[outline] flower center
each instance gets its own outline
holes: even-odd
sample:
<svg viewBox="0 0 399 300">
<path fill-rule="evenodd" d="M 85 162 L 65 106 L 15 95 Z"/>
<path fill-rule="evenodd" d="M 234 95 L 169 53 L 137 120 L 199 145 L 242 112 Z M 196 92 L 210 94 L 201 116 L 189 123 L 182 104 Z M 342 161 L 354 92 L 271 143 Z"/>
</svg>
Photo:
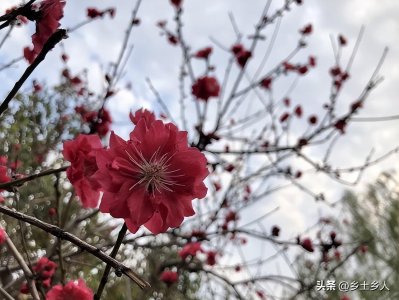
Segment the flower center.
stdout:
<svg viewBox="0 0 399 300">
<path fill-rule="evenodd" d="M 142 173 L 141 173 L 139 181 L 143 181 L 148 192 L 154 193 L 156 191 L 160 191 L 163 189 L 170 191 L 173 191 L 169 186 L 173 185 L 173 180 L 168 180 L 166 174 L 167 170 L 165 170 L 165 166 L 160 164 L 154 163 L 144 164 L 141 169 Z"/>
<path fill-rule="evenodd" d="M 126 151 L 128 155 L 130 160 L 135 166 L 139 168 L 139 173 L 136 177 L 138 181 L 130 187 L 130 190 L 139 185 L 144 185 L 145 189 L 150 193 L 160 192 L 165 191 L 173 192 L 173 186 L 184 186 L 183 184 L 179 184 L 176 179 L 185 175 L 178 175 L 179 169 L 174 170 L 170 170 L 170 166 L 169 161 L 171 160 L 172 156 L 165 154 L 160 157 L 158 156 L 159 149 L 153 154 L 149 160 L 144 157 L 141 152 L 136 150 L 137 155 L 138 153 L 139 160 L 134 159 L 131 154 Z"/>
</svg>

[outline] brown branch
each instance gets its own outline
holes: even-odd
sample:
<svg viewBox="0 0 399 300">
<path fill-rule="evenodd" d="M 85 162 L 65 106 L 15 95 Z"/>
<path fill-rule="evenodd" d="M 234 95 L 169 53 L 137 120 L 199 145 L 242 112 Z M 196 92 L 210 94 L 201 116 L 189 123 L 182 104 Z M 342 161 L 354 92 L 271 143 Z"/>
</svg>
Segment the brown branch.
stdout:
<svg viewBox="0 0 399 300">
<path fill-rule="evenodd" d="M 15 96 L 24 83 L 29 77 L 37 67 L 45 58 L 48 52 L 52 50 L 55 46 L 57 44 L 63 39 L 67 37 L 66 30 L 62 29 L 59 29 L 50 37 L 44 45 L 43 48 L 39 54 L 35 59 L 31 65 L 29 65 L 19 80 L 17 81 L 12 89 L 4 100 L 0 106 L 0 117 L 4 111 L 8 109 L 8 105 Z"/>
<path fill-rule="evenodd" d="M 30 270 L 23 257 L 19 252 L 15 245 L 14 244 L 9 237 L 7 233 L 6 234 L 6 242 L 9 249 L 12 253 L 20 266 L 22 269 L 28 284 L 29 289 L 34 300 L 40 300 L 40 297 L 36 288 L 35 281 L 34 283 L 32 271 Z"/>
<path fill-rule="evenodd" d="M 108 263 L 106 266 L 99 285 L 97 291 L 96 295 L 94 296 L 94 300 L 100 300 L 104 289 L 106 284 L 108 280 L 109 272 L 110 274 L 111 267 Z M 118 235 L 118 237 L 114 247 L 110 255 L 110 257 L 115 258 L 118 251 L 126 234 L 127 230 L 127 227 L 125 223 L 124 223 Z"/>
<path fill-rule="evenodd" d="M 3 299 L 10 300 L 15 300 L 10 294 L 1 287 L 0 288 L 0 294 L 5 298 Z"/>
<path fill-rule="evenodd" d="M 37 0 L 30 0 L 29 2 L 22 6 L 21 6 L 7 14 L 0 16 L 0 22 L 4 22 L 4 23 L 0 25 L 0 30 L 5 28 L 12 24 L 17 18 L 20 15 L 24 16 L 31 13 L 32 11 L 32 7 L 33 3 Z"/>
<path fill-rule="evenodd" d="M 0 183 L 0 190 L 3 189 L 8 189 L 15 186 L 19 186 L 26 182 L 28 182 L 38 178 L 53 174 L 57 174 L 59 173 L 67 170 L 68 166 L 66 166 L 56 169 L 51 169 L 35 174 L 30 175 L 23 178 L 4 183 Z"/>
<path fill-rule="evenodd" d="M 60 177 L 58 172 L 56 175 L 56 180 L 54 184 L 56 203 L 57 224 L 60 228 L 62 228 L 61 221 L 62 208 L 61 193 L 59 189 L 59 185 Z M 60 269 L 59 267 L 60 273 L 60 280 L 63 285 L 65 285 L 65 269 L 63 256 L 62 247 L 62 239 L 58 238 L 57 240 L 56 247 L 58 247 L 59 263 Z"/>
<path fill-rule="evenodd" d="M 63 239 L 72 243 L 80 248 L 85 251 L 95 256 L 104 262 L 112 267 L 117 271 L 116 274 L 124 274 L 137 284 L 142 289 L 150 287 L 149 283 L 143 279 L 131 269 L 126 266 L 105 253 L 95 246 L 91 245 L 72 234 L 63 230 L 56 226 L 47 223 L 22 213 L 15 211 L 4 206 L 0 206 L 0 212 L 14 218 L 30 224 L 41 229 L 58 238 Z"/>
</svg>

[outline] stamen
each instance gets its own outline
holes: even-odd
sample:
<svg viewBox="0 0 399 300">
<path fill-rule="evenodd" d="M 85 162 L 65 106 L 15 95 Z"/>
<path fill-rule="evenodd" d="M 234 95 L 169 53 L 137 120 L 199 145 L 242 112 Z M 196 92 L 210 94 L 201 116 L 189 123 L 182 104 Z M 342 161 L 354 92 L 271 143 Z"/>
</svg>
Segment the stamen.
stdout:
<svg viewBox="0 0 399 300">
<path fill-rule="evenodd" d="M 136 155 L 140 161 L 136 160 L 126 149 L 125 151 L 128 156 L 130 161 L 140 170 L 137 175 L 137 182 L 130 187 L 129 190 L 133 189 L 139 185 L 144 185 L 146 190 L 154 195 L 157 192 L 162 192 L 163 190 L 173 192 L 173 186 L 185 186 L 183 184 L 176 182 L 176 179 L 185 175 L 175 173 L 182 171 L 179 169 L 169 169 L 172 164 L 168 164 L 175 154 L 169 155 L 169 153 L 165 153 L 160 157 L 158 157 L 161 150 L 161 146 L 154 152 L 149 160 L 146 159 L 141 151 L 137 149 L 133 143 L 133 146 Z"/>
</svg>

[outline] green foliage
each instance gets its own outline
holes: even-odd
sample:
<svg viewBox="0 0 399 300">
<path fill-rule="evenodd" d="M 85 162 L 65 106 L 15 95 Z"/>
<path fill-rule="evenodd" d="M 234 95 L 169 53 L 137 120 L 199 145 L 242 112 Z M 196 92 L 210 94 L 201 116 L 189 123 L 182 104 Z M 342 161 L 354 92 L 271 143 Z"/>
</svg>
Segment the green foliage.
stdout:
<svg viewBox="0 0 399 300">
<path fill-rule="evenodd" d="M 334 291 L 317 291 L 315 286 L 304 294 L 303 299 L 339 299 L 344 293 L 352 299 L 376 300 L 394 300 L 399 299 L 399 253 L 399 184 L 394 173 L 387 172 L 382 174 L 376 182 L 368 187 L 366 193 L 357 195 L 352 192 L 347 192 L 342 199 L 342 214 L 333 220 L 333 226 L 338 229 L 344 240 L 353 242 L 346 244 L 345 251 L 341 249 L 343 258 L 349 257 L 347 261 L 334 270 L 332 275 L 330 271 L 338 262 L 332 262 L 327 266 L 306 258 L 302 256 L 298 258 L 297 265 L 302 266 L 299 271 L 301 279 L 308 280 L 307 285 L 313 280 L 334 280 L 337 284 L 343 281 L 361 283 L 365 282 L 369 284 L 373 281 L 378 281 L 379 287 L 371 292 L 368 288 L 361 288 L 345 293 L 340 292 L 337 287 Z M 351 253 L 350 249 L 363 244 L 358 250 Z M 383 288 L 384 280 L 389 290 Z"/>
</svg>

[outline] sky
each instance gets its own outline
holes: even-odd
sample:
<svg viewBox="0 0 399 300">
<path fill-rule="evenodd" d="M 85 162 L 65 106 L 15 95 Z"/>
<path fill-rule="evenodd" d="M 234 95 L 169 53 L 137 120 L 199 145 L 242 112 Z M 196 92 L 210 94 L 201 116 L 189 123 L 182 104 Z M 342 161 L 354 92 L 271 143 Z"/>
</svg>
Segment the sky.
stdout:
<svg viewBox="0 0 399 300">
<path fill-rule="evenodd" d="M 341 96 L 342 104 L 339 108 L 343 112 L 360 93 L 372 74 L 385 47 L 390 49 L 380 73 L 385 79 L 372 93 L 358 117 L 375 117 L 399 115 L 398 87 L 399 77 L 399 21 L 399 2 L 395 0 L 304 0 L 304 5 L 295 8 L 283 17 L 276 42 L 265 69 L 279 61 L 296 43 L 299 29 L 309 23 L 313 24 L 314 32 L 311 37 L 303 58 L 311 54 L 317 57 L 318 67 L 298 84 L 292 96 L 298 103 L 302 103 L 307 114 L 320 112 L 321 105 L 329 94 L 328 71 L 335 61 L 329 36 L 343 34 L 348 40 L 349 44 L 342 57 L 343 61 L 347 61 L 361 27 L 365 28 L 363 38 L 354 62 L 351 77 Z M 167 0 L 144 0 L 139 11 L 140 25 L 134 29 L 131 42 L 134 48 L 123 81 L 132 83 L 132 89 L 128 89 L 122 84 L 118 93 L 108 105 L 114 120 L 113 130 L 125 138 L 131 130 L 127 112 L 142 107 L 150 108 L 158 112 L 162 111 L 145 81 L 148 76 L 172 113 L 178 115 L 179 108 L 178 74 L 181 62 L 180 50 L 167 43 L 155 24 L 160 20 L 168 20 L 168 25 L 173 26 L 173 9 Z M 114 21 L 107 17 L 91 23 L 72 33 L 63 45 L 70 58 L 69 65 L 73 72 L 81 72 L 83 67 L 87 68 L 92 90 L 100 90 L 102 86 L 102 69 L 117 57 L 126 25 L 135 1 L 88 0 L 82 1 L 67 0 L 62 27 L 70 27 L 84 20 L 86 7 L 108 8 L 117 7 Z M 214 47 L 213 64 L 217 66 L 215 74 L 220 79 L 227 61 L 226 52 L 211 41 L 216 40 L 222 45 L 230 48 L 236 37 L 229 18 L 230 12 L 244 36 L 244 43 L 250 44 L 245 37 L 250 34 L 267 1 L 259 0 L 244 1 L 240 0 L 184 0 L 184 33 L 192 49 L 198 49 L 210 45 Z M 331 157 L 331 161 L 337 167 L 360 166 L 372 149 L 376 158 L 399 145 L 399 120 L 382 122 L 354 122 L 348 128 L 347 133 L 339 140 Z M 279 224 L 284 228 L 283 236 L 289 238 L 313 224 L 326 209 L 325 205 L 316 203 L 306 195 L 293 188 L 273 196 L 273 201 L 263 201 L 261 209 L 246 210 L 247 218 L 254 218 L 279 206 L 279 210 L 266 220 L 264 225 Z M 0 65 L 22 55 L 22 49 L 29 44 L 34 27 L 15 29 L 6 44 L 0 49 Z M 315 191 L 324 192 L 330 203 L 339 200 L 345 186 L 336 183 L 326 176 L 313 174 L 300 181 Z M 35 72 L 34 77 L 52 83 L 59 75 L 59 61 L 60 51 L 57 47 Z M 377 165 L 365 171 L 362 183 L 354 189 L 360 190 L 368 183 L 372 183 L 381 171 L 398 167 L 398 156 L 396 153 Z M 24 61 L 0 75 L 1 84 L 0 93 L 5 95 L 27 65 Z M 12 0 L 0 0 L 0 11 L 20 2 Z M 317 157 L 323 154 L 322 149 L 310 149 L 309 153 Z M 271 10 L 281 6 L 282 0 L 273 0 Z M 256 59 L 248 68 L 249 72 L 254 71 L 257 65 Z M 266 44 L 273 31 L 266 31 Z M 260 57 L 266 46 L 262 46 L 256 57 Z M 254 99 L 254 106 L 258 105 Z"/>
</svg>

